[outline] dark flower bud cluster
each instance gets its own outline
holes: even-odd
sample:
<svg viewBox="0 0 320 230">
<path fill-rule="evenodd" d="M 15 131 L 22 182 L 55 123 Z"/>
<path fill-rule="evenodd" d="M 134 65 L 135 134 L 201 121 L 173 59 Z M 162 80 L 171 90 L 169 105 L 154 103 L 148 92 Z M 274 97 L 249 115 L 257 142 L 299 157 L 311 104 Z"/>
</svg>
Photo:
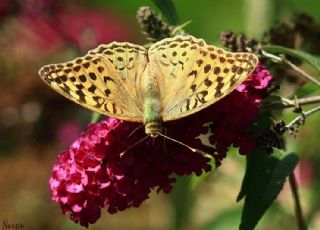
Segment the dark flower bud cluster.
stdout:
<svg viewBox="0 0 320 230">
<path fill-rule="evenodd" d="M 271 128 L 263 132 L 262 134 L 257 136 L 256 139 L 257 146 L 259 146 L 259 149 L 264 149 L 266 152 L 271 154 L 273 152 L 273 148 L 283 149 L 284 147 L 284 141 L 282 135 L 285 133 L 286 129 L 286 125 L 284 121 L 282 120 L 278 120 L 280 121 L 273 121 L 273 124 Z"/>
<path fill-rule="evenodd" d="M 254 136 L 247 130 L 255 121 L 259 113 L 259 105 L 272 79 L 271 75 L 263 65 L 259 64 L 255 71 L 250 75 L 248 79 L 230 94 L 210 107 L 195 114 L 182 119 L 165 123 L 164 127 L 166 135 L 190 146 L 197 149 L 195 153 L 182 145 L 161 137 L 155 139 L 147 138 L 143 128 L 134 123 L 125 122 L 111 118 L 89 126 L 87 131 L 66 150 L 59 155 L 56 163 L 53 168 L 49 184 L 52 191 L 52 199 L 61 206 L 63 213 L 69 214 L 72 220 L 86 227 L 99 219 L 102 208 L 106 208 L 110 214 L 132 207 L 137 207 L 148 198 L 151 190 L 162 191 L 169 194 L 176 179 L 176 174 L 181 176 L 193 174 L 200 175 L 211 170 L 210 160 L 214 157 L 216 165 L 220 165 L 230 146 L 239 147 L 240 154 L 249 154 L 256 144 Z M 206 144 L 200 137 L 206 137 L 211 145 Z"/>
<path fill-rule="evenodd" d="M 237 52 L 242 52 L 255 51 L 256 49 L 257 44 L 258 44 L 256 40 L 247 38 L 242 34 L 240 34 L 236 35 L 236 34 L 230 31 L 222 31 L 220 35 L 220 40 L 224 46 L 228 48 L 230 51 Z"/>
<path fill-rule="evenodd" d="M 290 24 L 282 22 L 277 25 L 277 26 L 270 29 L 269 30 L 269 31 L 264 34 L 264 41 L 267 43 L 275 44 L 277 45 L 281 45 L 292 48 L 295 46 L 295 42 L 296 32 L 293 24 L 292 23 Z"/>
<path fill-rule="evenodd" d="M 273 148 L 277 148 L 280 149 L 284 148 L 284 145 L 282 137 L 276 132 L 274 130 L 270 129 L 262 135 L 258 136 L 256 139 L 257 146 L 259 146 L 259 149 L 264 149 L 267 153 L 271 154 L 273 152 Z"/>
<path fill-rule="evenodd" d="M 265 33 L 264 38 L 264 42 L 274 44 L 280 45 L 291 48 L 303 49 L 311 53 L 316 54 L 320 54 L 319 35 L 320 37 L 320 25 L 316 23 L 314 19 L 310 16 L 304 13 L 296 13 L 290 21 L 282 22 Z"/>
<path fill-rule="evenodd" d="M 139 26 L 140 24 L 141 29 L 146 36 L 148 40 L 152 41 L 153 42 L 169 37 L 171 37 L 172 31 L 174 27 L 167 24 L 149 7 L 143 6 L 145 7 L 140 7 L 137 13 L 137 19 Z"/>
<path fill-rule="evenodd" d="M 320 26 L 316 24 L 316 23 L 312 17 L 311 16 L 304 13 L 298 13 L 297 15 L 296 13 L 292 20 L 295 25 L 296 30 L 307 36 L 313 36 L 320 33 Z"/>
<path fill-rule="evenodd" d="M 254 52 L 259 52 L 261 48 L 261 44 L 270 44 L 281 45 L 286 47 L 293 48 L 302 49 L 314 54 L 320 54 L 320 45 L 318 41 L 320 34 L 320 25 L 316 23 L 312 17 L 304 13 L 296 13 L 290 21 L 282 22 L 278 24 L 274 27 L 265 32 L 262 41 L 257 41 L 253 39 L 246 38 L 243 34 L 236 34 L 230 31 L 223 31 L 220 35 L 220 39 L 223 45 L 232 51 L 236 51 L 245 52 L 249 51 Z"/>
</svg>

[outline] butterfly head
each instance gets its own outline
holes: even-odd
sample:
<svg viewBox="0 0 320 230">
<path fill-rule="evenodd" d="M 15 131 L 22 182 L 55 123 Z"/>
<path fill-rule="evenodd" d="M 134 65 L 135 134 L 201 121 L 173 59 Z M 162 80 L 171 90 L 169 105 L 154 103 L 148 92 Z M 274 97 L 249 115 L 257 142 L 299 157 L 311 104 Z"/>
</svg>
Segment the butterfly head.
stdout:
<svg viewBox="0 0 320 230">
<path fill-rule="evenodd" d="M 145 124 L 145 133 L 152 138 L 155 138 L 159 136 L 159 133 L 162 133 L 162 127 L 161 122 L 157 121 L 151 121 L 153 122 L 149 122 Z"/>
</svg>

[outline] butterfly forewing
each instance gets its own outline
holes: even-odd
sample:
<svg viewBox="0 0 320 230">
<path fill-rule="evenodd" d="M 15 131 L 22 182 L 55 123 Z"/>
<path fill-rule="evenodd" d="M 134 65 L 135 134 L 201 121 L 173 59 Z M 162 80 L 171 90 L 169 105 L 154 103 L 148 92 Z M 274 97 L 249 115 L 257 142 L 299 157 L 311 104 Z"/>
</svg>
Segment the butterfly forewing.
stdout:
<svg viewBox="0 0 320 230">
<path fill-rule="evenodd" d="M 135 103 L 131 105 L 140 108 L 138 109 L 142 108 L 143 98 L 142 93 L 140 89 L 140 80 L 147 65 L 147 51 L 144 47 L 137 45 L 125 42 L 114 42 L 107 45 L 101 45 L 97 48 L 88 53 L 97 55 L 101 54 L 110 62 L 117 72 L 121 79 L 121 86 L 125 88 L 130 97 Z M 125 97 L 124 100 L 128 100 Z"/>
<path fill-rule="evenodd" d="M 124 120 L 141 122 L 143 119 L 141 101 L 141 95 L 139 95 L 139 89 L 137 81 L 142 74 L 147 64 L 146 50 L 142 47 L 135 44 L 114 42 L 108 45 L 102 45 L 91 51 L 85 56 L 66 63 L 57 64 L 45 66 L 40 69 L 39 73 L 42 79 L 51 87 L 67 98 L 85 107 L 103 114 Z"/>
<path fill-rule="evenodd" d="M 202 39 L 197 39 L 190 36 L 178 36 L 161 42 L 157 46 L 157 42 L 151 50 L 150 60 L 154 60 L 155 64 L 154 70 L 161 69 L 163 78 L 164 84 L 159 85 L 166 85 L 160 89 L 162 94 L 163 108 L 163 120 L 166 121 L 178 119 L 189 115 L 209 106 L 227 95 L 246 79 L 254 69 L 258 63 L 258 59 L 255 55 L 246 53 L 234 53 L 228 52 L 216 47 L 207 45 Z M 167 53 L 165 62 L 162 56 L 162 53 Z M 172 72 L 178 74 L 171 75 Z"/>
<path fill-rule="evenodd" d="M 244 53 L 232 53 L 213 46 L 208 45 L 201 39 L 197 39 L 191 36 L 175 36 L 177 37 L 164 39 L 152 45 L 148 51 L 141 46 L 128 43 L 113 42 L 107 45 L 101 45 L 84 56 L 70 62 L 46 66 L 40 69 L 39 74 L 46 83 L 61 94 L 73 101 L 87 108 L 112 117 L 135 122 L 143 122 L 145 96 L 151 93 L 160 96 L 148 101 L 158 100 L 161 108 L 157 108 L 163 121 L 175 120 L 187 116 L 207 107 L 227 95 L 246 79 L 252 72 L 258 64 L 258 59 L 254 54 Z M 141 79 L 155 79 L 157 84 L 153 85 L 154 89 L 146 88 Z M 151 92 L 142 92 L 147 90 Z"/>
</svg>

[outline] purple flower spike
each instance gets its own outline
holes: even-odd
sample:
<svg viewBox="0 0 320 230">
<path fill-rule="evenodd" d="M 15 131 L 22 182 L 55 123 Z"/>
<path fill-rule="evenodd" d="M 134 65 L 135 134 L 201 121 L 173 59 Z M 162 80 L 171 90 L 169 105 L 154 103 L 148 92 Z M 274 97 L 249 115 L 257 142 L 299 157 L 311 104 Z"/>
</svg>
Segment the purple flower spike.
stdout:
<svg viewBox="0 0 320 230">
<path fill-rule="evenodd" d="M 82 134 L 80 138 L 73 143 L 68 150 L 60 154 L 53 169 L 49 184 L 52 191 L 52 200 L 60 204 L 63 213 L 69 214 L 72 220 L 86 227 L 90 224 L 95 223 L 101 214 L 101 208 L 106 208 L 109 213 L 115 213 L 131 207 L 137 207 L 148 198 L 151 190 L 162 191 L 169 194 L 176 179 L 176 175 L 188 175 L 192 173 L 200 175 L 211 170 L 210 159 L 215 158 L 216 165 L 220 165 L 222 160 L 226 155 L 228 148 L 232 145 L 239 148 L 240 154 L 249 154 L 255 145 L 254 138 L 245 129 L 254 123 L 259 112 L 259 105 L 272 79 L 271 74 L 260 64 L 246 81 L 233 92 L 212 106 L 204 110 L 186 118 L 164 124 L 168 136 L 209 154 L 205 155 L 191 151 L 182 145 L 160 137 L 153 140 L 149 137 L 137 144 L 141 140 L 146 136 L 143 127 L 134 131 L 139 125 L 111 118 L 88 126 L 88 130 Z M 212 146 L 204 145 L 197 137 L 202 134 L 207 134 L 208 139 Z"/>
</svg>

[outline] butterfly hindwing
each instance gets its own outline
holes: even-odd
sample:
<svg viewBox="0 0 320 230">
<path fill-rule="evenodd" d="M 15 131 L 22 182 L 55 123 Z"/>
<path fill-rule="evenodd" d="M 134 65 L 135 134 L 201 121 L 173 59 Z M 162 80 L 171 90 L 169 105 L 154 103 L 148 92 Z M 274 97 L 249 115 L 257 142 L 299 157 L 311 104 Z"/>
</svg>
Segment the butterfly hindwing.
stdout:
<svg viewBox="0 0 320 230">
<path fill-rule="evenodd" d="M 142 47 L 134 44 L 113 42 L 107 45 L 102 45 L 91 51 L 86 55 L 69 62 L 45 66 L 40 69 L 39 73 L 42 79 L 51 87 L 67 98 L 87 108 L 105 115 L 125 120 L 141 122 L 143 120 L 139 96 L 139 89 L 136 88 L 136 82 L 147 64 L 146 50 Z"/>
</svg>

